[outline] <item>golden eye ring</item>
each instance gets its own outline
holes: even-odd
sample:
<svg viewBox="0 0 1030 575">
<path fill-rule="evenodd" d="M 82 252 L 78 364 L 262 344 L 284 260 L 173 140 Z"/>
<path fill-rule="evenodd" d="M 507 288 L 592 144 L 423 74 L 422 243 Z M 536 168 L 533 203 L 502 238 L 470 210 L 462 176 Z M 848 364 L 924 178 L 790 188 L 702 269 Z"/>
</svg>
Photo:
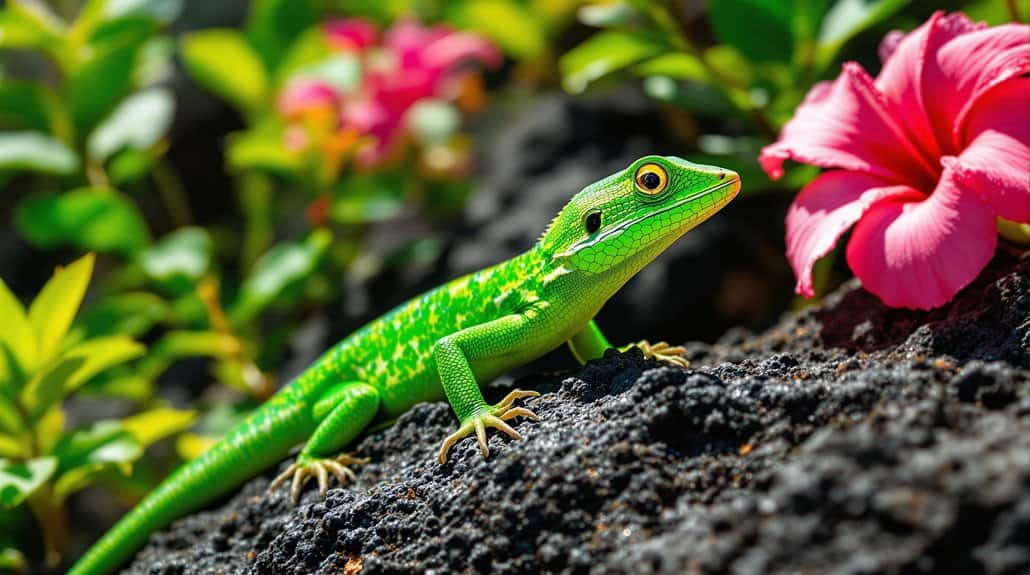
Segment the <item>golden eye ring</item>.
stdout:
<svg viewBox="0 0 1030 575">
<path fill-rule="evenodd" d="M 668 184 L 668 177 L 664 168 L 655 163 L 648 163 L 639 167 L 636 171 L 634 179 L 637 189 L 642 193 L 649 196 L 654 196 L 663 192 Z"/>
</svg>

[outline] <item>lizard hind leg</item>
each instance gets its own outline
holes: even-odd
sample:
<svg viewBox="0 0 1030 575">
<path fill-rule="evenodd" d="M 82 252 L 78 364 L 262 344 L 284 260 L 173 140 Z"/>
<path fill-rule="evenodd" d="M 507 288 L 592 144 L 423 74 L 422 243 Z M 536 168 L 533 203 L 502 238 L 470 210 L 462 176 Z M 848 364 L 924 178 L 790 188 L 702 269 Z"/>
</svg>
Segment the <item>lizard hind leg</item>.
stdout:
<svg viewBox="0 0 1030 575">
<path fill-rule="evenodd" d="M 375 387 L 363 382 L 345 382 L 332 388 L 313 405 L 313 416 L 319 423 L 295 461 L 268 486 L 269 493 L 289 481 L 291 500 L 296 506 L 304 485 L 310 478 L 316 478 L 321 496 L 324 500 L 328 490 L 330 477 L 334 477 L 342 486 L 356 477 L 348 466 L 368 463 L 367 459 L 337 453 L 357 437 L 375 417 L 379 407 L 379 394 Z"/>
</svg>

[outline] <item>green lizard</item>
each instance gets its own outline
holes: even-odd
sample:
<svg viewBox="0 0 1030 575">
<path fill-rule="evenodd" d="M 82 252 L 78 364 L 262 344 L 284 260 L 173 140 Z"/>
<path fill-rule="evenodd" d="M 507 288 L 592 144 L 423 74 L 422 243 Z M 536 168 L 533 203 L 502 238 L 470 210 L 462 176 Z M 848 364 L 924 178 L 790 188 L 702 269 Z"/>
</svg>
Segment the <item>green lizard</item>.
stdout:
<svg viewBox="0 0 1030 575">
<path fill-rule="evenodd" d="M 486 428 L 495 428 L 518 440 L 521 436 L 505 422 L 516 417 L 538 419 L 529 409 L 514 406 L 515 401 L 538 393 L 516 389 L 495 406 L 486 403 L 478 386 L 567 342 L 579 362 L 599 357 L 611 346 L 592 319 L 605 302 L 634 275 L 685 233 L 714 214 L 735 197 L 741 186 L 738 174 L 718 167 L 694 164 L 675 157 L 648 156 L 579 192 L 555 218 L 535 246 L 512 259 L 445 284 L 402 305 L 344 339 L 203 455 L 181 467 L 114 526 L 70 571 L 71 575 L 97 574 L 113 570 L 130 557 L 152 533 L 179 516 L 200 507 L 282 460 L 295 445 L 307 440 L 293 464 L 270 484 L 269 491 L 288 481 L 295 504 L 305 482 L 314 476 L 324 497 L 332 475 L 342 484 L 354 477 L 347 465 L 363 462 L 339 452 L 373 422 L 392 420 L 416 404 L 446 397 L 460 422 L 459 429 L 444 440 L 438 459 L 443 464 L 452 445 L 474 433 L 483 456 L 487 458 Z M 685 366 L 682 348 L 644 342 L 638 343 L 646 355 Z"/>
</svg>

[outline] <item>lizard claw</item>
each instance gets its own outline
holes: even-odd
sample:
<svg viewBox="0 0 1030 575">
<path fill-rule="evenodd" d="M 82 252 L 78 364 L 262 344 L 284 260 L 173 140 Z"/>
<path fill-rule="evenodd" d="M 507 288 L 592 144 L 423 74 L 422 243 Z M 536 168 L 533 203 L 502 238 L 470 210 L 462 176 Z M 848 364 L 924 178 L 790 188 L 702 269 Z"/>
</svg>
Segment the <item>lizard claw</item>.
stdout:
<svg viewBox="0 0 1030 575">
<path fill-rule="evenodd" d="M 368 458 L 357 458 L 344 453 L 334 458 L 318 458 L 310 459 L 302 457 L 293 463 L 270 483 L 267 491 L 270 493 L 288 481 L 292 479 L 290 491 L 291 500 L 295 506 L 298 504 L 301 492 L 307 481 L 313 477 L 317 480 L 321 498 L 325 499 L 329 486 L 330 473 L 342 485 L 355 480 L 355 474 L 346 466 L 363 464 L 368 462 Z"/>
<path fill-rule="evenodd" d="M 505 433 L 515 440 L 519 440 L 522 436 L 505 421 L 521 416 L 534 421 L 540 420 L 538 416 L 528 409 L 521 407 L 513 407 L 514 401 L 521 398 L 539 396 L 538 392 L 532 391 L 514 390 L 498 403 L 493 406 L 489 406 L 481 412 L 466 419 L 456 432 L 447 437 L 441 447 L 438 457 L 440 464 L 446 463 L 449 450 L 459 441 L 473 433 L 475 433 L 480 450 L 484 458 L 489 458 L 489 450 L 487 442 L 486 427 L 492 427 Z"/>
<path fill-rule="evenodd" d="M 686 349 L 681 346 L 673 346 L 663 341 L 652 344 L 647 340 L 642 340 L 634 344 L 631 344 L 623 348 L 623 352 L 630 347 L 638 347 L 643 353 L 645 359 L 654 359 L 658 361 L 685 368 L 689 367 L 690 363 L 684 356 L 686 355 Z"/>
</svg>

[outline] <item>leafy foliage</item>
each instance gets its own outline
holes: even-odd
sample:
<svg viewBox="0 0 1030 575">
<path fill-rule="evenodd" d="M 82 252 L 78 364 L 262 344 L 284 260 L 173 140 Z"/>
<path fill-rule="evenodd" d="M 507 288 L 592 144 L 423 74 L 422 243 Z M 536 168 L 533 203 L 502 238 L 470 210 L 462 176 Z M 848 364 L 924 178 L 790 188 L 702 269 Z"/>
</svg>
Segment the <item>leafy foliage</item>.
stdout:
<svg viewBox="0 0 1030 575">
<path fill-rule="evenodd" d="M 26 311 L 0 280 L 0 310 L 5 314 L 5 328 L 0 334 L 0 455 L 0 508 L 10 510 L 29 503 L 44 531 L 49 555 L 58 554 L 61 522 L 53 519 L 63 513 L 63 501 L 70 495 L 98 480 L 105 473 L 129 474 L 146 447 L 164 437 L 180 432 L 192 425 L 194 413 L 160 406 L 123 420 L 104 420 L 82 429 L 65 430 L 63 402 L 92 381 L 145 354 L 144 346 L 126 335 L 87 336 L 71 327 L 92 274 L 94 257 L 91 253 L 55 273 Z M 14 550 L 4 551 L 14 562 Z"/>
</svg>

